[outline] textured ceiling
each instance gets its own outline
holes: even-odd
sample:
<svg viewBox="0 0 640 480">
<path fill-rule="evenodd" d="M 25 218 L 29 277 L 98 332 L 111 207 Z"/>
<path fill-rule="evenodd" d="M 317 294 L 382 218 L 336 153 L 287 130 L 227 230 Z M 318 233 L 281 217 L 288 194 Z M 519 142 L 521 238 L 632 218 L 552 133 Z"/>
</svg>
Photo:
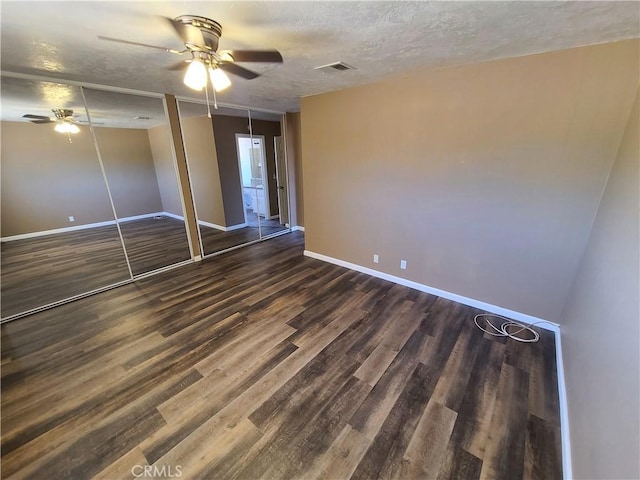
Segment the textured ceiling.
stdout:
<svg viewBox="0 0 640 480">
<path fill-rule="evenodd" d="M 244 64 L 264 75 L 251 81 L 233 77 L 233 86 L 219 96 L 221 102 L 278 111 L 297 111 L 300 97 L 372 82 L 386 77 L 420 68 L 432 68 L 483 61 L 639 37 L 639 2 L 188 2 L 54 2 L 1 2 L 1 70 L 160 93 L 164 92 L 200 100 L 200 96 L 183 85 L 180 72 L 165 70 L 180 58 L 164 51 L 107 42 L 96 37 L 102 35 L 173 48 L 182 48 L 181 42 L 159 16 L 199 15 L 218 20 L 224 26 L 220 49 L 276 48 L 284 55 L 284 64 Z M 357 68 L 347 72 L 319 72 L 313 67 L 341 60 Z"/>
</svg>

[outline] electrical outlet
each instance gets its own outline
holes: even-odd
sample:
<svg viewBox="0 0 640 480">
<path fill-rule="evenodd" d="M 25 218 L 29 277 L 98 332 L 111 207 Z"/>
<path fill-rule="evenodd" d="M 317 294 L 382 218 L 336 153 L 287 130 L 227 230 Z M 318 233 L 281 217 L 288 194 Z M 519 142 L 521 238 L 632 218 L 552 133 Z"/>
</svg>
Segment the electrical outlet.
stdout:
<svg viewBox="0 0 640 480">
<path fill-rule="evenodd" d="M 405 260 L 401 260 L 400 264 L 400 268 L 403 269 L 403 270 L 407 268 L 407 261 Z"/>
<path fill-rule="evenodd" d="M 379 264 L 379 256 L 378 254 L 374 254 L 373 257 L 373 262 L 377 264 L 378 262 Z"/>
<path fill-rule="evenodd" d="M 75 220 L 74 216 L 70 216 L 68 217 L 70 222 L 74 222 Z"/>
</svg>

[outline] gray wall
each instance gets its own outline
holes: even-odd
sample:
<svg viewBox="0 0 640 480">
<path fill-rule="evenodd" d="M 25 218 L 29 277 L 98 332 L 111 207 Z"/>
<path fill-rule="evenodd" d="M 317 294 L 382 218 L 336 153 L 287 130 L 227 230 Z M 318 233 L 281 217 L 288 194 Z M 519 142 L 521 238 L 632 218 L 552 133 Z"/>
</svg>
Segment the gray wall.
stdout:
<svg viewBox="0 0 640 480">
<path fill-rule="evenodd" d="M 240 178 L 236 138 L 236 134 L 249 134 L 248 118 L 222 115 L 213 115 L 215 144 L 218 162 L 218 167 L 221 183 L 226 225 L 230 226 L 244 223 L 244 209 L 240 184 Z M 263 135 L 265 139 L 265 147 L 267 174 L 269 185 L 269 199 L 270 215 L 276 215 L 278 211 L 277 195 L 275 173 L 274 137 L 281 135 L 281 128 L 279 122 L 252 120 L 252 131 L 254 135 Z"/>
<path fill-rule="evenodd" d="M 304 216 L 307 249 L 495 305 L 558 322 L 582 256 L 603 189 L 625 126 L 638 83 L 638 41 L 626 41 L 400 76 L 384 82 L 301 99 L 302 157 L 304 172 Z M 400 259 L 408 260 L 408 270 L 399 269 Z M 380 265 L 372 262 L 373 253 L 380 254 Z"/>
<path fill-rule="evenodd" d="M 639 101 L 637 95 L 634 107 L 595 220 L 587 248 L 562 318 L 562 339 L 572 443 L 574 475 L 578 479 L 640 479 L 639 455 L 640 449 L 640 307 L 639 255 L 640 237 L 640 191 Z"/>
<path fill-rule="evenodd" d="M 243 198 L 240 183 L 240 176 L 235 133 L 249 134 L 249 118 L 220 115 L 213 115 L 215 146 L 223 200 L 224 213 L 227 227 L 244 223 L 244 213 Z"/>
</svg>

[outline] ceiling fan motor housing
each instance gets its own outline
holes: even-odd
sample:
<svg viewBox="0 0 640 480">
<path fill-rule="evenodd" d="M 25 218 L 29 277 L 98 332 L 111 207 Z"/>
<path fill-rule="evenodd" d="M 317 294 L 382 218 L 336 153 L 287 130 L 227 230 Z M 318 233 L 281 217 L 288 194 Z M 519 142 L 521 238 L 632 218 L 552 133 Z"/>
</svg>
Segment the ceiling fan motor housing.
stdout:
<svg viewBox="0 0 640 480">
<path fill-rule="evenodd" d="M 205 17 L 190 15 L 184 15 L 175 18 L 175 21 L 184 24 L 184 25 L 198 29 L 204 39 L 204 45 L 199 44 L 200 42 L 197 36 L 194 36 L 193 41 L 189 41 L 185 42 L 186 47 L 193 51 L 209 51 L 216 52 L 218 48 L 219 40 L 222 35 L 222 26 L 217 22 Z"/>
<path fill-rule="evenodd" d="M 52 109 L 52 111 L 57 119 L 62 120 L 73 117 L 73 110 L 69 109 Z"/>
</svg>

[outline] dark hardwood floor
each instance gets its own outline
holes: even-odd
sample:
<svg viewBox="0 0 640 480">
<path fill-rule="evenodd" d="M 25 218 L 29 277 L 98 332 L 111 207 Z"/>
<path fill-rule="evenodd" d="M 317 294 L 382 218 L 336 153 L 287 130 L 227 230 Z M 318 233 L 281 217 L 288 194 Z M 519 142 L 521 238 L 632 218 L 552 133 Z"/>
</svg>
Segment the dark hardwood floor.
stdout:
<svg viewBox="0 0 640 480">
<path fill-rule="evenodd" d="M 256 214 L 247 213 L 248 222 L 246 227 L 239 229 L 226 232 L 202 225 L 199 226 L 203 245 L 203 250 L 206 255 L 228 249 L 236 246 L 245 244 L 273 234 L 288 229 L 283 225 L 281 225 L 277 219 L 266 220 L 260 217 L 260 226 L 258 226 L 258 220 Z"/>
<path fill-rule="evenodd" d="M 110 285 L 130 278 L 120 239 L 115 225 L 87 229 L 1 243 L 1 298 L 3 318 L 34 308 Z M 183 221 L 163 216 L 119 223 L 133 274 L 137 275 L 190 259 L 190 253 Z"/>
<path fill-rule="evenodd" d="M 112 284 L 129 279 L 130 277 L 121 243 L 115 225 L 1 243 L 1 306 L 2 318 Z"/>
<path fill-rule="evenodd" d="M 553 335 L 543 331 L 540 343 L 526 344 L 485 336 L 473 324 L 475 309 L 302 256 L 303 234 L 292 233 L 126 285 L 79 301 L 2 325 L 2 449 L 2 478 L 57 479 L 177 478 L 236 479 L 376 479 L 561 479 L 558 398 Z M 149 464 L 157 476 L 139 476 Z"/>
<path fill-rule="evenodd" d="M 120 227 L 134 276 L 187 260 L 191 258 L 184 221 L 164 216 L 149 218 L 120 223 Z"/>
</svg>

